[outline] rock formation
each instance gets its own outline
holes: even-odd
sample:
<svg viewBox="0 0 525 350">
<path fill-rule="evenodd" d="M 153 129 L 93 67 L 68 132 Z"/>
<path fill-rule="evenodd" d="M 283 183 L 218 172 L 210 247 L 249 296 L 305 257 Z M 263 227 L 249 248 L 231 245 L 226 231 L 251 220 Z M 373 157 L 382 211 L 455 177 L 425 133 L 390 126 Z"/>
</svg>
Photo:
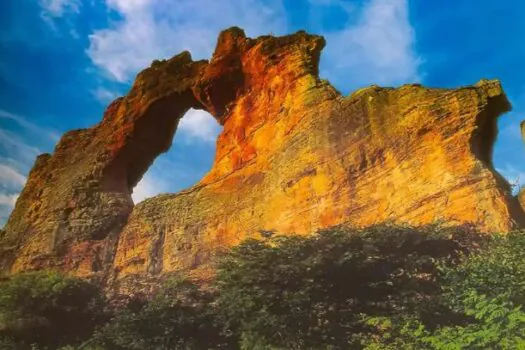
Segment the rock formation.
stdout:
<svg viewBox="0 0 525 350">
<path fill-rule="evenodd" d="M 83 276 L 103 276 L 123 285 L 129 280 L 147 280 L 168 272 L 183 270 L 204 277 L 217 250 L 237 244 L 246 237 L 260 237 L 260 229 L 282 234 L 306 234 L 322 228 L 344 223 L 361 226 L 384 222 L 405 223 L 419 225 L 438 221 L 449 225 L 472 223 L 482 231 L 505 232 L 524 225 L 524 213 L 508 184 L 492 167 L 491 154 L 497 131 L 496 118 L 511 107 L 498 81 L 483 80 L 473 86 L 456 89 L 433 89 L 414 84 L 395 88 L 368 87 L 345 97 L 317 75 L 320 53 L 325 43 L 322 37 L 301 32 L 283 37 L 264 36 L 254 39 L 246 38 L 242 29 L 232 28 L 220 34 L 215 53 L 210 61 L 192 61 L 189 52 L 184 52 L 166 61 L 157 61 L 138 75 L 129 93 L 109 104 L 101 122 L 92 128 L 72 131 L 63 136 L 53 153 L 39 156 L 1 238 L 1 262 L 3 270 L 12 272 L 53 266 Z M 189 108 L 202 109 L 212 114 L 224 128 L 217 141 L 217 151 L 213 168 L 198 184 L 180 193 L 159 195 L 134 206 L 131 197 L 132 190 L 158 155 L 169 149 L 179 121 Z"/>
<path fill-rule="evenodd" d="M 517 190 L 519 190 L 518 197 L 520 204 L 523 210 L 525 211 L 525 187 L 521 186 L 522 187 Z M 525 142 L 525 121 L 522 121 L 520 125 L 522 140 L 524 140 Z M 518 186 L 520 186 L 519 183 Z"/>
</svg>

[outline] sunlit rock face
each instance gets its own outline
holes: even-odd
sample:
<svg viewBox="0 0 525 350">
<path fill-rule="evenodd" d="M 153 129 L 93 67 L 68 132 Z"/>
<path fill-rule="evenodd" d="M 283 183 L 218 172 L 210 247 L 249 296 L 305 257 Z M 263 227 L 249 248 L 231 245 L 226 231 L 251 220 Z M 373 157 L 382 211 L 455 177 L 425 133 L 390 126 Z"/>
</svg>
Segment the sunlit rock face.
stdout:
<svg viewBox="0 0 525 350">
<path fill-rule="evenodd" d="M 260 229 L 280 234 L 308 234 L 318 229 L 345 223 L 360 226 L 389 222 L 417 225 L 438 222 L 448 225 L 471 223 L 484 232 L 506 232 L 524 225 L 524 213 L 506 181 L 494 169 L 491 162 L 492 147 L 497 133 L 496 118 L 511 108 L 498 81 L 481 81 L 473 86 L 456 89 L 432 89 L 409 84 L 398 88 L 368 87 L 345 97 L 318 76 L 319 56 L 325 43 L 322 37 L 301 32 L 283 37 L 262 36 L 256 39 L 246 38 L 242 30 L 234 27 L 220 34 L 215 53 L 210 61 L 193 62 L 187 52 L 166 61 L 157 62 L 139 74 L 128 95 L 115 101 L 109 106 L 101 123 L 91 128 L 65 133 L 53 154 L 39 157 L 2 235 L 2 269 L 12 272 L 52 266 L 81 275 L 102 277 L 125 290 L 129 283 L 148 282 L 168 272 L 183 271 L 199 278 L 206 277 L 219 250 L 233 246 L 248 237 L 260 237 Z M 197 185 L 181 193 L 160 195 L 133 206 L 130 193 L 156 157 L 169 148 L 179 120 L 189 108 L 203 109 L 212 114 L 224 128 L 217 141 L 217 151 L 213 168 Z"/>
</svg>

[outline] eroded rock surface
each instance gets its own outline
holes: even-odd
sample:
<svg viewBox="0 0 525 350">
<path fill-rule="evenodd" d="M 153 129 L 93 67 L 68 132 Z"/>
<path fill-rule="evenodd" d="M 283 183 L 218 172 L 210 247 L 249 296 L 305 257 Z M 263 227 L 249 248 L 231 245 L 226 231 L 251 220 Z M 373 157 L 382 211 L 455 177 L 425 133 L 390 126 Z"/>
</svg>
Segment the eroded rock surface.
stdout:
<svg viewBox="0 0 525 350">
<path fill-rule="evenodd" d="M 506 232 L 524 225 L 524 213 L 508 184 L 494 169 L 491 162 L 492 147 L 497 133 L 496 118 L 511 108 L 499 82 L 483 80 L 473 86 L 456 89 L 431 89 L 416 85 L 406 85 L 399 88 L 368 87 L 345 97 L 318 76 L 319 56 L 325 43 L 322 37 L 299 32 L 290 36 L 249 38 L 237 27 L 221 33 L 212 61 L 193 62 L 187 52 L 166 61 L 158 62 L 139 74 L 129 94 L 109 105 L 101 123 L 89 129 L 73 131 L 65 134 L 52 155 L 40 155 L 4 231 L 2 260 L 3 270 L 16 271 L 53 266 L 81 275 L 101 275 L 124 287 L 128 281 L 147 281 L 165 273 L 183 270 L 204 278 L 218 250 L 238 243 L 246 237 L 259 237 L 260 229 L 282 234 L 306 234 L 322 228 L 344 223 L 363 226 L 389 221 L 417 225 L 439 221 L 449 225 L 472 223 L 482 231 Z M 169 148 L 179 120 L 189 108 L 205 109 L 224 127 L 217 141 L 217 151 L 213 168 L 197 185 L 181 193 L 156 196 L 133 207 L 131 192 L 156 157 Z"/>
</svg>

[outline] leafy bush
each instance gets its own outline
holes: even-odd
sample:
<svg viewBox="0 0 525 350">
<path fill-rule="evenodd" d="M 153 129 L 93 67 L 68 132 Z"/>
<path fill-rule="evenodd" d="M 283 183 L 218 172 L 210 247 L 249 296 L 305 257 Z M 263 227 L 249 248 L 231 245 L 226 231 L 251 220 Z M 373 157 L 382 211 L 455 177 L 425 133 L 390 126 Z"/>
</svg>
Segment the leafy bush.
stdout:
<svg viewBox="0 0 525 350">
<path fill-rule="evenodd" d="M 442 291 L 448 307 L 454 312 L 463 314 L 468 317 L 468 321 L 456 326 L 442 327 L 438 328 L 431 337 L 432 343 L 436 349 L 490 348 L 495 349 L 518 349 L 525 348 L 525 264 L 525 236 L 523 232 L 514 232 L 506 236 L 494 235 L 485 244 L 484 249 L 469 255 L 462 255 L 461 263 L 456 266 L 440 266 Z"/>
<path fill-rule="evenodd" d="M 485 243 L 482 250 L 468 256 L 462 256 L 461 263 L 453 268 L 442 267 L 442 282 L 444 290 L 448 296 L 454 299 L 462 300 L 474 291 L 492 298 L 496 298 L 503 295 L 507 295 L 508 299 L 517 305 L 525 305 L 525 234 L 521 232 L 514 232 L 505 236 L 501 235 L 493 235 Z"/>
<path fill-rule="evenodd" d="M 95 336 L 93 343 L 99 344 L 105 349 L 153 349 L 215 349 L 226 345 L 225 340 L 220 333 L 220 329 L 216 326 L 214 308 L 212 304 L 213 296 L 209 293 L 203 291 L 190 282 L 178 279 L 172 279 L 167 281 L 163 287 L 154 297 L 151 301 L 137 300 L 130 303 L 124 310 L 118 311 L 108 324 L 103 327 Z"/>
<path fill-rule="evenodd" d="M 338 228 L 322 231 L 312 237 L 280 236 L 265 241 L 249 240 L 234 249 L 223 258 L 219 266 L 216 285 L 220 292 L 218 300 L 225 326 L 239 335 L 242 348 L 302 349 L 319 348 L 344 348 L 361 345 L 363 339 L 367 339 L 380 332 L 369 323 L 370 318 L 410 315 L 430 324 L 450 317 L 448 310 L 432 302 L 441 291 L 436 282 L 437 270 L 434 262 L 439 258 L 445 265 L 463 249 L 460 238 L 466 235 L 462 231 L 451 229 L 446 230 L 431 226 L 417 230 L 405 227 L 389 226 L 378 226 L 360 230 L 353 230 Z"/>
<path fill-rule="evenodd" d="M 465 349 L 525 349 L 525 264 L 525 249 L 524 251 L 525 236 L 523 232 L 515 232 L 506 236 L 496 235 L 489 237 L 484 243 L 482 249 L 468 254 L 461 254 L 458 264 L 452 265 L 438 263 L 440 294 L 436 301 L 452 315 L 456 315 L 440 322 L 433 327 L 429 327 L 416 317 L 407 317 L 403 320 L 382 319 L 389 326 L 385 328 L 384 337 L 378 340 L 368 339 L 367 345 L 372 349 L 425 348 L 442 350 Z M 398 347 L 401 343 L 405 347 Z"/>
<path fill-rule="evenodd" d="M 28 347 L 33 344 L 43 347 L 55 348 L 61 345 L 78 343 L 90 337 L 95 327 L 103 318 L 104 299 L 98 287 L 90 282 L 77 278 L 64 276 L 57 272 L 46 271 L 19 274 L 5 279 L 0 283 L 0 337 L 4 344 L 17 344 L 17 349 Z"/>
</svg>

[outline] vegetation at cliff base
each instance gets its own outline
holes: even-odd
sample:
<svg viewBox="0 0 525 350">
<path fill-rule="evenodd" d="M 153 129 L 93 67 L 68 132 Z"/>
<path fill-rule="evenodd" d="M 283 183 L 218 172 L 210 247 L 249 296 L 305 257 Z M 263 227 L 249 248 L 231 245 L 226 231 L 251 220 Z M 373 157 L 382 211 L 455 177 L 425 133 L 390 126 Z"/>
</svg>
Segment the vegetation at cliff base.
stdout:
<svg viewBox="0 0 525 350">
<path fill-rule="evenodd" d="M 98 286 L 85 280 L 65 276 L 59 273 L 51 271 L 25 273 L 6 278 L 0 283 L 0 349 L 20 349 L 31 348 L 31 344 L 38 344 L 53 349 L 63 345 L 78 343 L 91 336 L 97 326 L 105 321 L 105 315 L 103 311 L 106 302 Z"/>
<path fill-rule="evenodd" d="M 216 348 L 225 342 L 225 338 L 221 333 L 221 329 L 217 320 L 215 309 L 213 305 L 214 295 L 202 291 L 193 284 L 187 281 L 176 279 L 167 281 L 150 301 L 135 300 L 122 310 L 116 313 L 111 321 L 102 327 L 95 335 L 92 342 L 105 349 L 209 349 Z"/>
<path fill-rule="evenodd" d="M 218 260 L 216 281 L 203 288 L 181 278 L 170 278 L 151 299 L 131 299 L 124 307 L 113 308 L 94 284 L 53 272 L 24 273 L 7 278 L 0 283 L 0 349 L 13 349 L 248 349 L 516 349 L 525 348 L 525 234 L 518 232 L 505 235 L 480 236 L 464 228 L 376 226 L 364 229 L 332 228 L 307 237 L 295 236 L 274 236 L 259 240 L 251 239 L 225 253 Z"/>
</svg>

